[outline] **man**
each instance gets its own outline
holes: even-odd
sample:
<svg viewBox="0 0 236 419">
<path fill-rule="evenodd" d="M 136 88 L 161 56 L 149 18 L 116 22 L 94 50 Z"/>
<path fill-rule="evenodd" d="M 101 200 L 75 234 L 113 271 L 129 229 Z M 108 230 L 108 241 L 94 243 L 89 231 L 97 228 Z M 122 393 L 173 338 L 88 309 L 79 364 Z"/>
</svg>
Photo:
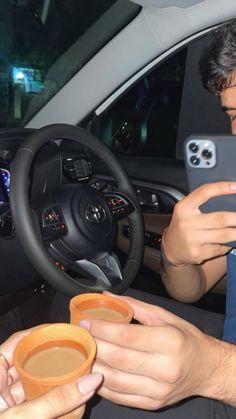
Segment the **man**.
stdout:
<svg viewBox="0 0 236 419">
<path fill-rule="evenodd" d="M 126 299 L 133 306 L 135 317 L 141 324 L 113 325 L 102 321 L 84 320 L 80 324 L 90 331 L 97 341 L 97 360 L 94 366 L 94 371 L 103 373 L 104 381 L 98 393 L 104 398 L 92 410 L 91 418 L 98 419 L 106 417 L 119 418 L 141 418 L 178 419 L 236 418 L 236 346 L 213 337 L 222 338 L 223 316 L 207 312 L 152 296 L 134 291 L 132 295 L 156 305 L 147 304 L 129 297 L 117 297 Z M 222 278 L 226 271 L 226 259 L 230 249 L 221 244 L 236 240 L 236 213 L 222 213 L 202 214 L 199 209 L 200 205 L 215 196 L 236 193 L 236 183 L 226 182 L 203 185 L 176 205 L 171 223 L 164 235 L 162 244 L 163 258 L 163 281 L 170 295 L 179 301 L 192 302 L 197 300 Z M 219 96 L 223 110 L 230 116 L 232 132 L 236 134 L 236 20 L 214 31 L 212 42 L 203 55 L 200 66 L 204 85 Z M 176 316 L 157 305 L 161 305 L 182 316 Z M 236 334 L 236 321 L 229 324 Z M 235 268 L 229 271 L 236 275 L 236 261 Z M 234 261 L 230 260 L 231 269 Z M 182 319 L 189 320 L 194 324 Z"/>
</svg>

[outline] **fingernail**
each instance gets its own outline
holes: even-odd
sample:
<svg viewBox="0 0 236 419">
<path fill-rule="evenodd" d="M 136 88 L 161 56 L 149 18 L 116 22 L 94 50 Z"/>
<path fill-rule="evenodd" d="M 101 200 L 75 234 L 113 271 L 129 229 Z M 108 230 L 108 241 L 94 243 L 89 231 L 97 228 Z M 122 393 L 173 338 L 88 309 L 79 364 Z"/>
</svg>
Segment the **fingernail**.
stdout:
<svg viewBox="0 0 236 419">
<path fill-rule="evenodd" d="M 85 319 L 81 320 L 80 319 L 79 325 L 82 327 L 87 330 L 90 330 L 91 326 L 89 321 L 87 320 L 83 320 Z"/>
<path fill-rule="evenodd" d="M 94 373 L 83 377 L 79 380 L 78 381 L 77 383 L 80 393 L 84 396 L 96 390 L 96 389 L 102 382 L 103 378 L 102 374 L 98 373 Z"/>
<path fill-rule="evenodd" d="M 230 189 L 235 190 L 236 190 L 236 183 L 231 183 L 230 185 Z"/>
</svg>

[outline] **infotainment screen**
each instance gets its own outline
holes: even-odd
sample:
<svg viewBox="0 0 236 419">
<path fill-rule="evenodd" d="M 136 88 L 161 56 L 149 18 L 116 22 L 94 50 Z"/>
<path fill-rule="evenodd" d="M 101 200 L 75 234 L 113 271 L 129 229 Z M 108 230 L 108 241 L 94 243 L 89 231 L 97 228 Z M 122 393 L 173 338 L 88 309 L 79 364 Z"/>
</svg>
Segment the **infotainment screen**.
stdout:
<svg viewBox="0 0 236 419">
<path fill-rule="evenodd" d="M 0 183 L 0 205 L 6 202 L 6 198 L 2 188 L 2 186 Z"/>
<path fill-rule="evenodd" d="M 3 203 L 4 203 L 9 201 L 9 197 L 10 179 L 10 173 L 7 169 L 3 168 L 0 168 L 0 204 Z"/>
</svg>

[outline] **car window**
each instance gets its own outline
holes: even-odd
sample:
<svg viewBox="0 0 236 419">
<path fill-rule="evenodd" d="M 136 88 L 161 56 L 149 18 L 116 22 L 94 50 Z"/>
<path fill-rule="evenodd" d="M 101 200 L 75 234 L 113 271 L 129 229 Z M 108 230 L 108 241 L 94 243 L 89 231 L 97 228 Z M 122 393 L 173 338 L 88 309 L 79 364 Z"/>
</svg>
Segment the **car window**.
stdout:
<svg viewBox="0 0 236 419">
<path fill-rule="evenodd" d="M 185 71 L 185 75 L 182 98 L 180 115 L 179 116 L 178 131 L 176 145 L 176 157 L 181 159 L 183 156 L 183 144 L 188 135 L 195 134 L 230 134 L 230 119 L 222 110 L 219 101 L 219 97 L 212 94 L 203 88 L 199 71 L 199 66 L 198 64 L 203 50 L 209 40 L 209 35 L 206 35 L 201 38 L 191 43 L 187 49 L 187 55 Z"/>
<path fill-rule="evenodd" d="M 203 88 L 198 69 L 198 64 L 202 51 L 208 40 L 208 34 L 204 36 L 190 43 L 185 47 L 169 57 L 148 74 L 147 74 L 125 93 L 112 105 L 95 119 L 91 126 L 92 131 L 97 136 L 116 153 L 124 155 L 165 158 L 183 158 L 183 142 L 189 134 L 203 134 L 230 133 L 228 117 L 221 110 L 218 99 Z"/>
<path fill-rule="evenodd" d="M 92 128 L 93 132 L 98 136 L 114 151 L 118 153 L 129 155 L 156 156 L 161 157 L 174 157 L 178 127 L 178 123 L 181 103 L 185 71 L 186 57 L 187 49 L 185 48 L 169 58 L 150 73 L 144 77 L 96 120 Z"/>
<path fill-rule="evenodd" d="M 107 42 L 129 21 L 138 13 L 140 7 L 125 0 L 39 0 L 6 0 L 0 4 L 0 123 L 0 127 L 13 127 L 23 125 L 56 93 L 60 90 L 69 79 Z"/>
</svg>

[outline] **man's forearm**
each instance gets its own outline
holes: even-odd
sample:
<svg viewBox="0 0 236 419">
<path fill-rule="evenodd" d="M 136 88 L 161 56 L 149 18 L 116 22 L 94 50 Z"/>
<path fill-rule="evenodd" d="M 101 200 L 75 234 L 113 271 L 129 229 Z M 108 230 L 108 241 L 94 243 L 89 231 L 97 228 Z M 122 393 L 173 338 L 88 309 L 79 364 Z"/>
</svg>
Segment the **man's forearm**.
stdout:
<svg viewBox="0 0 236 419">
<path fill-rule="evenodd" d="M 211 370 L 210 363 L 214 363 L 213 371 L 207 379 L 207 376 L 204 384 L 203 382 L 202 396 L 215 399 L 236 407 L 236 346 L 213 338 L 211 339 L 215 342 L 210 346 L 209 345 L 209 350 L 206 356 L 209 361 L 209 371 Z"/>
<path fill-rule="evenodd" d="M 199 300 L 206 291 L 206 285 L 205 276 L 201 266 L 195 265 L 188 265 L 181 267 L 167 266 L 162 263 L 161 268 L 161 274 L 162 280 L 167 291 L 171 296 L 177 300 L 184 302 L 193 302 Z"/>
</svg>

